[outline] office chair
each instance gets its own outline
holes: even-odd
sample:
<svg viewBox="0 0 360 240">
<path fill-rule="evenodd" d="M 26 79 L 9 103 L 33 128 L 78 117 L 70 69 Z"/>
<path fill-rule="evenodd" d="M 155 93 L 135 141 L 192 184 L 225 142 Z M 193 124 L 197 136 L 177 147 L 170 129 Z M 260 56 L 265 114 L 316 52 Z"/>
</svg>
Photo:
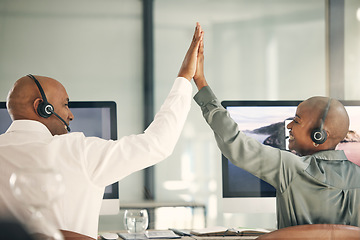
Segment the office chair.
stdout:
<svg viewBox="0 0 360 240">
<path fill-rule="evenodd" d="M 20 223 L 14 220 L 10 220 L 0 219 L 0 240 L 10 240 L 8 239 L 15 240 L 34 240 L 34 239 L 25 229 Z"/>
<path fill-rule="evenodd" d="M 260 236 L 256 239 L 262 240 L 275 239 L 280 239 L 284 240 L 289 239 L 312 239 L 323 240 L 328 239 L 341 240 L 345 240 L 354 239 L 352 240 L 360 239 L 360 228 L 354 226 L 335 224 L 309 224 L 307 225 L 300 225 L 283 228 Z"/>
</svg>

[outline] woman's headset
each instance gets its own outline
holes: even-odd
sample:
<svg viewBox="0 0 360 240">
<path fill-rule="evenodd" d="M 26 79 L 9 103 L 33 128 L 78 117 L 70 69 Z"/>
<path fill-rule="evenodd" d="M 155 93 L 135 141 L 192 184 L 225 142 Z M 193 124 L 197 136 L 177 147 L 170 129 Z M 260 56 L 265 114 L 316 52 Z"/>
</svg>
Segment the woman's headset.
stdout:
<svg viewBox="0 0 360 240">
<path fill-rule="evenodd" d="M 314 129 L 311 133 L 311 137 L 312 141 L 316 144 L 323 144 L 327 139 L 327 134 L 325 130 L 323 128 L 324 123 L 328 113 L 330 106 L 331 102 L 331 98 L 329 98 L 329 100 L 323 114 L 321 121 L 320 127 Z"/>
</svg>

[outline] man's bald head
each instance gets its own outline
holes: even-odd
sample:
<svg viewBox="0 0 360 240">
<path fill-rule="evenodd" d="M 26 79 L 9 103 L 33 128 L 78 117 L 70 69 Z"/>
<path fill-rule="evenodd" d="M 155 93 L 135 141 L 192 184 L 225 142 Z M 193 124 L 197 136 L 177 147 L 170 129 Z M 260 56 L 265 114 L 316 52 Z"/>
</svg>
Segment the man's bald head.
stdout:
<svg viewBox="0 0 360 240">
<path fill-rule="evenodd" d="M 7 108 L 12 120 L 33 120 L 41 122 L 48 128 L 53 135 L 66 133 L 63 129 L 63 123 L 53 116 L 46 118 L 39 116 L 37 109 L 38 106 L 43 100 L 38 87 L 33 79 L 28 76 L 24 76 L 16 81 L 13 87 L 9 92 L 7 99 Z M 46 95 L 47 99 L 54 107 L 55 111 L 64 118 L 67 124 L 74 118 L 67 106 L 68 102 L 68 96 L 65 89 L 61 83 L 54 79 L 42 76 L 35 76 L 41 85 Z M 60 123 L 61 129 L 57 128 Z"/>
</svg>

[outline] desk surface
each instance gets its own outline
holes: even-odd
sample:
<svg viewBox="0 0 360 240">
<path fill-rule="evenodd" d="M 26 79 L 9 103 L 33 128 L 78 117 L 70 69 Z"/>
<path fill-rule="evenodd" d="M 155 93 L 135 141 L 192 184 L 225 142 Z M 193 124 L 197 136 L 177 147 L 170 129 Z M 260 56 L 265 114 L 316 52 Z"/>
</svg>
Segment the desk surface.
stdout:
<svg viewBox="0 0 360 240">
<path fill-rule="evenodd" d="M 221 237 L 217 236 L 211 237 L 203 237 L 196 236 L 192 237 L 182 237 L 181 240 L 214 240 L 250 240 L 258 238 L 258 236 L 231 236 Z"/>
<path fill-rule="evenodd" d="M 226 237 L 220 236 L 210 236 L 212 237 L 206 236 L 198 236 L 195 235 L 191 236 L 184 236 L 180 238 L 176 239 L 163 239 L 165 238 L 159 239 L 150 239 L 153 240 L 251 240 L 256 239 L 259 237 L 257 236 L 224 236 Z M 102 239 L 100 235 L 98 238 L 98 240 L 103 240 L 103 237 Z M 118 237 L 117 240 L 124 240 L 120 237 Z M 73 239 L 76 240 L 81 240 L 79 239 Z M 68 240 L 67 238 L 66 240 Z"/>
<path fill-rule="evenodd" d="M 126 209 L 133 208 L 150 208 L 169 207 L 192 207 L 205 208 L 205 204 L 194 202 L 168 202 L 148 201 L 142 201 L 140 202 L 123 202 L 120 204 L 120 208 L 128 208 Z"/>
<path fill-rule="evenodd" d="M 191 236 L 193 237 L 184 236 L 177 240 L 251 240 L 256 239 L 259 237 L 257 236 L 234 236 L 218 237 L 220 236 L 212 237 L 207 237 Z M 151 239 L 154 240 L 175 240 L 173 239 Z M 99 236 L 98 240 L 102 240 L 104 239 Z M 124 240 L 121 238 L 119 236 L 117 240 Z M 76 240 L 81 240 L 79 239 L 73 239 Z M 67 237 L 66 240 L 68 240 Z"/>
</svg>

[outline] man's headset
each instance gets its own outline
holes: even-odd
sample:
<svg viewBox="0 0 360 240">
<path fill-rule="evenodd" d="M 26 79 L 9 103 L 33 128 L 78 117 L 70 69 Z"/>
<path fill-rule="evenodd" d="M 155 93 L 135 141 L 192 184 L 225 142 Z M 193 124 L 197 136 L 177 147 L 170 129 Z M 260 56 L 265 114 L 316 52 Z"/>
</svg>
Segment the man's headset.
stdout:
<svg viewBox="0 0 360 240">
<path fill-rule="evenodd" d="M 327 139 L 327 134 L 325 130 L 323 128 L 324 123 L 328 113 L 330 106 L 331 102 L 331 98 L 330 98 L 324 111 L 321 121 L 320 127 L 314 129 L 311 133 L 311 137 L 312 141 L 316 144 L 323 144 Z"/>
<path fill-rule="evenodd" d="M 54 111 L 54 107 L 48 102 L 44 91 L 38 80 L 37 80 L 33 75 L 29 74 L 27 76 L 34 80 L 39 90 L 43 101 L 38 105 L 37 111 L 40 117 L 46 118 L 50 117 L 53 114 L 63 122 L 67 131 L 70 132 L 71 130 L 67 123 Z"/>
</svg>

